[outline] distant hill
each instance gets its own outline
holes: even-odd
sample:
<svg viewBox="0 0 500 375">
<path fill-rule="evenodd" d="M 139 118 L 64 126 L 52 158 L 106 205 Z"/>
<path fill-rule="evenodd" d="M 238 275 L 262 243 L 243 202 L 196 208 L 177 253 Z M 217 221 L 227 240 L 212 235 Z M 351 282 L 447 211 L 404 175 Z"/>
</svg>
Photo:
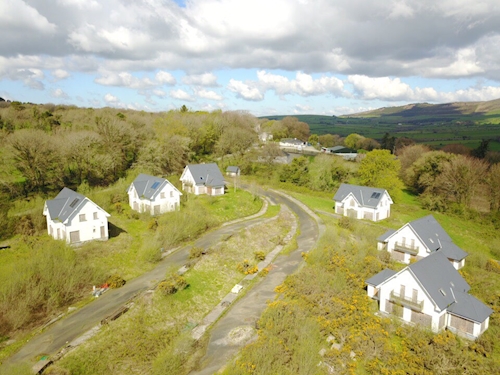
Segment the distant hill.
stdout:
<svg viewBox="0 0 500 375">
<path fill-rule="evenodd" d="M 344 118 L 360 118 L 383 117 L 401 117 L 407 119 L 415 118 L 417 119 L 423 116 L 430 117 L 438 121 L 440 117 L 444 117 L 483 116 L 492 114 L 500 116 L 500 99 L 481 102 L 459 102 L 440 104 L 434 104 L 422 103 L 412 104 L 396 107 L 385 107 L 374 110 L 353 114 L 340 116 Z"/>
<path fill-rule="evenodd" d="M 477 147 L 482 139 L 490 139 L 490 150 L 500 151 L 500 99 L 490 101 L 476 102 L 460 102 L 440 104 L 417 103 L 394 107 L 386 107 L 360 113 L 338 116 L 310 115 L 283 115 L 261 117 L 271 120 L 280 120 L 287 116 L 293 116 L 309 125 L 311 134 L 337 134 L 344 137 L 352 133 L 357 133 L 380 141 L 386 132 L 397 137 L 405 137 L 413 139 L 418 143 L 424 143 L 433 147 L 440 148 L 447 144 L 459 143 L 471 148 Z"/>
</svg>

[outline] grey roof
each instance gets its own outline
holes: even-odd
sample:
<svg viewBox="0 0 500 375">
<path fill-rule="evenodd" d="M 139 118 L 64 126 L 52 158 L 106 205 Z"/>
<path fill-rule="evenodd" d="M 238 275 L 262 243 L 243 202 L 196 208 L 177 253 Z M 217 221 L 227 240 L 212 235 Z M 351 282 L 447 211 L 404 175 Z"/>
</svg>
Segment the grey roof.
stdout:
<svg viewBox="0 0 500 375">
<path fill-rule="evenodd" d="M 52 220 L 58 220 L 64 222 L 76 211 L 77 211 L 86 198 L 86 197 L 68 188 L 64 187 L 58 195 L 52 200 L 47 200 L 46 205 L 47 209 Z"/>
<path fill-rule="evenodd" d="M 463 250 L 453 243 L 451 242 L 442 242 L 442 248 L 437 251 L 443 252 L 444 255 L 449 259 L 455 260 L 456 261 L 460 261 L 469 255 L 468 254 L 468 253 Z"/>
<path fill-rule="evenodd" d="M 391 277 L 395 275 L 397 272 L 393 270 L 389 269 L 384 269 L 384 270 L 375 275 L 367 280 L 366 279 L 366 283 L 373 286 L 377 286 L 381 284 Z"/>
<path fill-rule="evenodd" d="M 429 248 L 432 252 L 442 247 L 442 241 L 452 242 L 451 238 L 432 215 L 429 215 L 422 218 L 413 221 L 408 224 L 414 229 L 414 230 L 422 240 L 428 249 Z"/>
<path fill-rule="evenodd" d="M 442 252 L 434 252 L 428 256 L 409 266 L 408 267 L 422 286 L 441 310 L 446 308 L 456 301 L 456 292 L 468 293 L 470 287 L 453 266 Z"/>
<path fill-rule="evenodd" d="M 224 178 L 218 167 L 216 163 L 209 163 L 205 164 L 191 164 L 187 166 L 191 173 L 196 185 L 202 184 L 208 186 L 217 187 L 224 186 L 225 184 Z"/>
<path fill-rule="evenodd" d="M 139 174 L 136 178 L 132 183 L 139 197 L 144 198 L 151 200 L 154 200 L 165 186 L 170 184 L 176 191 L 177 189 L 166 179 L 145 174 Z"/>
<path fill-rule="evenodd" d="M 377 238 L 377 241 L 380 242 L 385 242 L 389 237 L 395 233 L 396 233 L 396 230 L 390 229 L 382 235 Z"/>
<path fill-rule="evenodd" d="M 493 310 L 473 296 L 466 293 L 460 292 L 455 292 L 456 302 L 451 305 L 448 309 L 449 312 L 455 315 L 477 322 L 481 323 L 489 316 L 493 313 Z"/>
<path fill-rule="evenodd" d="M 235 166 L 228 166 L 226 170 L 227 172 L 234 173 L 239 173 L 237 172 L 241 169 L 239 167 Z"/>
<path fill-rule="evenodd" d="M 347 147 L 339 145 L 338 146 L 328 147 L 330 148 L 325 148 L 327 152 L 336 153 L 342 152 L 345 153 L 355 153 L 356 151 Z"/>
<path fill-rule="evenodd" d="M 465 258 L 468 254 L 452 242 L 451 238 L 432 215 L 429 215 L 413 221 L 408 224 L 420 238 L 431 252 L 441 250 L 447 258 L 459 261 Z"/>
<path fill-rule="evenodd" d="M 354 185 L 346 184 L 342 183 L 336 193 L 333 199 L 336 201 L 340 202 L 350 194 L 352 193 L 359 204 L 366 207 L 376 208 L 382 198 L 386 192 L 385 189 L 369 187 Z"/>
</svg>

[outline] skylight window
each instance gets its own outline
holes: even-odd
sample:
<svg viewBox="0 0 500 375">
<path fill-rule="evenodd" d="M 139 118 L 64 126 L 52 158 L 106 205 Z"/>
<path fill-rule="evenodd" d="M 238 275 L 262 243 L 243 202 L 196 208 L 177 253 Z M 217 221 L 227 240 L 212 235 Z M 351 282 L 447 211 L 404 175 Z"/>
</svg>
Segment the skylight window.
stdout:
<svg viewBox="0 0 500 375">
<path fill-rule="evenodd" d="M 74 208 L 79 201 L 79 198 L 75 198 L 71 203 L 69 206 L 72 208 Z"/>
<path fill-rule="evenodd" d="M 158 187 L 160 184 L 160 182 L 154 182 L 152 186 L 150 187 L 153 189 L 159 188 Z"/>
<path fill-rule="evenodd" d="M 381 193 L 375 192 L 373 192 L 371 196 L 371 198 L 378 199 L 380 197 Z"/>
</svg>

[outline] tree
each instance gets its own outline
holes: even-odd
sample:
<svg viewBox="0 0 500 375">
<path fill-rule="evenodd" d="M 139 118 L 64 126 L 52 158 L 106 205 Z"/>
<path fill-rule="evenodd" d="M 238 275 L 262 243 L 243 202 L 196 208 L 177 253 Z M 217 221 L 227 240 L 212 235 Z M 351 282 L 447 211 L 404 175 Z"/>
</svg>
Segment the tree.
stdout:
<svg viewBox="0 0 500 375">
<path fill-rule="evenodd" d="M 322 191 L 331 191 L 342 182 L 346 182 L 350 173 L 343 163 L 345 163 L 341 158 L 325 154 L 321 154 L 315 157 L 314 162 L 309 165 L 310 180 L 309 184 L 312 189 Z"/>
<path fill-rule="evenodd" d="M 308 140 L 308 141 L 311 145 L 316 146 L 318 144 L 319 140 L 319 136 L 316 134 L 311 134 Z"/>
<path fill-rule="evenodd" d="M 171 137 L 162 137 L 158 139 L 151 140 L 146 146 L 142 148 L 139 154 L 137 162 L 134 167 L 144 170 L 146 170 L 155 175 L 168 175 L 174 173 L 180 173 L 188 162 L 189 160 L 189 139 L 175 135 Z"/>
<path fill-rule="evenodd" d="M 412 145 L 404 147 L 403 149 L 397 150 L 397 156 L 401 163 L 400 178 L 408 185 L 412 184 L 410 183 L 408 175 L 408 171 L 413 164 L 424 154 L 430 151 L 429 147 L 419 144 L 415 144 L 417 145 Z"/>
<path fill-rule="evenodd" d="M 490 140 L 487 140 L 483 139 L 480 144 L 475 150 L 474 148 L 471 152 L 471 155 L 475 157 L 480 159 L 484 159 L 488 151 L 489 145 Z"/>
<path fill-rule="evenodd" d="M 323 134 L 325 135 L 321 135 L 317 138 L 322 147 L 331 147 L 342 144 L 341 143 L 341 139 L 339 135 L 327 134 Z"/>
<path fill-rule="evenodd" d="M 444 165 L 441 172 L 436 181 L 437 189 L 444 199 L 449 202 L 453 201 L 462 206 L 466 207 L 470 207 L 471 200 L 478 190 L 482 183 L 487 171 L 487 163 L 478 159 L 460 155 L 453 158 Z"/>
<path fill-rule="evenodd" d="M 358 150 L 361 143 L 364 139 L 365 137 L 362 136 L 356 133 L 352 133 L 347 136 L 344 140 L 344 145 L 349 148 L 356 150 Z"/>
<path fill-rule="evenodd" d="M 216 147 L 217 153 L 222 156 L 229 154 L 238 154 L 243 155 L 250 146 L 257 140 L 257 136 L 255 132 L 249 129 L 245 128 L 236 127 L 232 127 L 225 130 L 217 142 Z"/>
<path fill-rule="evenodd" d="M 496 164 L 491 166 L 488 172 L 486 179 L 489 189 L 490 210 L 494 212 L 500 211 L 500 164 Z"/>
<path fill-rule="evenodd" d="M 22 129 L 12 134 L 8 137 L 8 144 L 13 155 L 15 167 L 25 179 L 24 185 L 27 192 L 46 192 L 51 189 L 56 189 L 62 184 L 63 168 L 61 161 L 62 157 L 60 150 L 54 138 L 41 130 Z"/>
<path fill-rule="evenodd" d="M 367 153 L 365 157 L 361 162 L 358 172 L 359 179 L 362 185 L 382 188 L 386 189 L 395 201 L 399 199 L 400 197 L 403 184 L 398 175 L 400 168 L 400 162 L 391 154 L 389 150 L 374 150 Z"/>
<path fill-rule="evenodd" d="M 390 134 L 389 133 L 385 133 L 381 141 L 381 148 L 383 149 L 390 150 L 392 154 L 393 153 L 395 149 L 395 145 L 396 139 L 394 136 L 390 136 Z"/>
<path fill-rule="evenodd" d="M 461 144 L 449 144 L 444 146 L 441 150 L 448 153 L 464 155 L 469 155 L 471 151 L 471 149 Z"/>
<path fill-rule="evenodd" d="M 449 154 L 442 151 L 432 151 L 423 154 L 418 160 L 414 162 L 407 172 L 407 183 L 414 191 L 420 194 L 428 190 L 432 190 L 436 185 L 436 179 L 442 172 L 446 163 L 456 157 L 454 154 Z"/>
<path fill-rule="evenodd" d="M 297 185 L 302 186 L 306 186 L 309 181 L 309 177 L 308 170 L 309 162 L 307 158 L 301 156 L 292 160 L 291 164 L 284 165 L 281 170 L 280 177 L 279 177 L 281 182 L 290 182 Z"/>
<path fill-rule="evenodd" d="M 300 122 L 296 117 L 286 117 L 281 121 L 287 130 L 287 137 L 296 138 L 304 141 L 308 139 L 310 134 L 310 129 L 308 124 L 304 122 Z"/>
<path fill-rule="evenodd" d="M 273 163 L 276 158 L 277 157 L 282 155 L 283 154 L 280 148 L 279 147 L 278 143 L 274 142 L 266 142 L 268 143 L 264 144 L 261 150 L 260 154 L 263 159 L 265 163 L 269 165 Z"/>
</svg>

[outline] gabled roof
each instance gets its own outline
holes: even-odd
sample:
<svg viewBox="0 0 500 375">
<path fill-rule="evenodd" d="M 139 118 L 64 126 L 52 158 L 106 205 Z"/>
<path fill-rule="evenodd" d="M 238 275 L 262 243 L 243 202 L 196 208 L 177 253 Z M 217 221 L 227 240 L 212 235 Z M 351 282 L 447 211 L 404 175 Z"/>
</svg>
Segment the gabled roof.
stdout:
<svg viewBox="0 0 500 375">
<path fill-rule="evenodd" d="M 218 167 L 216 163 L 209 163 L 205 164 L 191 164 L 187 166 L 196 184 L 202 184 L 208 186 L 217 187 L 224 186 L 225 184 L 224 178 Z"/>
<path fill-rule="evenodd" d="M 380 202 L 385 193 L 387 194 L 391 202 L 393 202 L 389 195 L 385 189 L 369 187 L 354 185 L 346 184 L 342 183 L 336 193 L 333 199 L 338 202 L 342 201 L 351 193 L 361 206 L 368 207 L 376 208 Z"/>
<path fill-rule="evenodd" d="M 395 233 L 396 233 L 396 230 L 391 229 L 389 230 L 377 238 L 377 241 L 380 242 L 384 242 L 389 238 Z"/>
<path fill-rule="evenodd" d="M 380 242 L 386 242 L 391 236 L 408 226 L 420 239 L 430 252 L 434 252 L 440 250 L 449 259 L 460 261 L 466 257 L 469 254 L 453 243 L 451 238 L 432 215 L 429 215 L 410 222 L 406 224 L 397 231 L 389 231 L 377 239 Z"/>
<path fill-rule="evenodd" d="M 72 214 L 80 210 L 80 209 L 86 202 L 90 202 L 94 204 L 91 200 L 80 194 L 68 188 L 64 187 L 58 195 L 52 200 L 48 200 L 44 203 L 46 207 L 52 220 L 57 220 L 61 222 L 65 222 Z M 111 216 L 110 215 L 103 210 L 107 216 Z"/>
<path fill-rule="evenodd" d="M 226 172 L 233 173 L 239 173 L 237 172 L 241 169 L 237 166 L 228 166 L 226 170 Z"/>
<path fill-rule="evenodd" d="M 442 242 L 442 248 L 437 250 L 443 253 L 448 259 L 451 259 L 456 261 L 460 261 L 469 255 L 468 254 L 468 253 L 463 250 L 453 243 L 451 242 Z"/>
<path fill-rule="evenodd" d="M 451 305 L 448 309 L 449 312 L 455 315 L 471 320 L 475 322 L 481 323 L 489 316 L 493 313 L 493 310 L 473 296 L 466 293 L 460 292 L 455 292 L 456 302 Z"/>
<path fill-rule="evenodd" d="M 180 191 L 167 180 L 166 179 L 145 174 L 139 174 L 136 178 L 131 184 L 135 189 L 139 197 L 148 199 L 153 200 L 158 196 L 165 186 L 170 185 L 177 191 L 181 194 Z"/>
<path fill-rule="evenodd" d="M 429 250 L 434 251 L 442 247 L 442 242 L 452 242 L 451 238 L 432 215 L 429 215 L 422 218 L 413 221 L 409 223 L 409 224 L 421 239 Z"/>
<path fill-rule="evenodd" d="M 442 252 L 436 252 L 407 267 L 415 277 L 420 284 L 439 308 L 441 311 L 456 302 L 456 296 L 457 292 L 466 293 L 470 290 L 470 287 L 453 266 Z"/>
<path fill-rule="evenodd" d="M 375 287 L 381 284 L 391 277 L 395 275 L 397 272 L 393 270 L 389 269 L 384 269 L 384 270 L 375 275 L 365 282 L 369 285 L 375 286 Z"/>
<path fill-rule="evenodd" d="M 344 146 L 339 145 L 337 146 L 336 146 L 325 148 L 325 150 L 331 153 L 356 153 L 356 150 L 354 150 Z"/>
</svg>

